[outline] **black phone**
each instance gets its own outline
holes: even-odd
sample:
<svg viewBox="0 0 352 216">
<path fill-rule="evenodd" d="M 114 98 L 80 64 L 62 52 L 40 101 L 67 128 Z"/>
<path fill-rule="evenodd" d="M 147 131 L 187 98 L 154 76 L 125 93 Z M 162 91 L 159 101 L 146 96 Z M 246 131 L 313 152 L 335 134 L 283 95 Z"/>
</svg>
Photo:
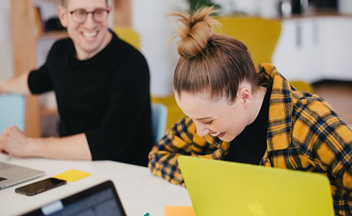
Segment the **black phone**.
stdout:
<svg viewBox="0 0 352 216">
<path fill-rule="evenodd" d="M 49 178 L 47 179 L 46 179 L 36 182 L 17 188 L 15 190 L 16 193 L 23 194 L 28 196 L 32 196 L 57 187 L 66 184 L 66 181 L 64 180 L 59 179 L 55 178 Z"/>
</svg>

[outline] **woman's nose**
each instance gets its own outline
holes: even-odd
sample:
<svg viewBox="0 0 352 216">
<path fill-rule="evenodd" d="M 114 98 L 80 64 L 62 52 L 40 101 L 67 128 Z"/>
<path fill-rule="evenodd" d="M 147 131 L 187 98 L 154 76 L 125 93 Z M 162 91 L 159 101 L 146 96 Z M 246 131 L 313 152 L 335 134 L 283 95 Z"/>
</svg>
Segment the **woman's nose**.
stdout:
<svg viewBox="0 0 352 216">
<path fill-rule="evenodd" d="M 203 137 L 209 133 L 209 129 L 207 129 L 205 125 L 201 123 L 196 123 L 196 130 L 198 135 L 202 137 Z"/>
</svg>

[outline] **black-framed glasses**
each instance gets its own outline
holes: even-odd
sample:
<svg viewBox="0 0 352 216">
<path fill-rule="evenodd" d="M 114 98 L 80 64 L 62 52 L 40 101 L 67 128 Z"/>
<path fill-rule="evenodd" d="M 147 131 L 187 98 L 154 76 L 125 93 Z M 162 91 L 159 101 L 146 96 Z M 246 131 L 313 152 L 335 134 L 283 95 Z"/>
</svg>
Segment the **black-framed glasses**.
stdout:
<svg viewBox="0 0 352 216">
<path fill-rule="evenodd" d="M 92 14 L 93 20 L 98 23 L 100 23 L 106 21 L 107 18 L 110 11 L 107 9 L 103 8 L 99 8 L 92 11 L 87 11 L 83 9 L 77 9 L 69 12 L 71 15 L 72 20 L 77 23 L 81 23 L 85 22 L 86 19 L 88 14 Z"/>
</svg>

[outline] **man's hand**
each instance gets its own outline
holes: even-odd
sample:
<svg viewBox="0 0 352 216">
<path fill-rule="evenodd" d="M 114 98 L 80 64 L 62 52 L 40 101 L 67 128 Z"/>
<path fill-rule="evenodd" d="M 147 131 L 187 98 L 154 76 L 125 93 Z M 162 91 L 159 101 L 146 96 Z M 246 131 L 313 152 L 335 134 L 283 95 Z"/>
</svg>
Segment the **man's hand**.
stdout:
<svg viewBox="0 0 352 216">
<path fill-rule="evenodd" d="M 29 147 L 28 140 L 29 140 L 21 130 L 19 130 L 16 126 L 12 126 L 3 131 L 2 135 L 0 138 L 0 152 L 2 152 L 8 154 L 12 156 L 24 158 L 30 156 L 28 152 L 29 152 Z"/>
</svg>

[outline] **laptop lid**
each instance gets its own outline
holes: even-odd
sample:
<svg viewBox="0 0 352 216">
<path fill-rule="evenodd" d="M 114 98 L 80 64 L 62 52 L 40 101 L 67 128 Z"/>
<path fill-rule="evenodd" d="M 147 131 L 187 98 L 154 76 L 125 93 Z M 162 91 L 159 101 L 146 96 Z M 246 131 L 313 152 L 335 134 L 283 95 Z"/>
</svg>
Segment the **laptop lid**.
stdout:
<svg viewBox="0 0 352 216">
<path fill-rule="evenodd" d="M 126 216 L 126 215 L 114 185 L 112 181 L 109 180 L 87 189 L 57 201 L 51 203 L 34 210 L 23 215 L 28 216 L 41 216 L 45 215 L 56 216 L 70 216 L 83 215 L 106 216 Z"/>
<path fill-rule="evenodd" d="M 322 216 L 333 216 L 334 214 L 329 181 L 324 175 L 317 174 L 252 165 L 214 160 L 185 156 L 180 156 L 178 160 L 196 215 L 209 216 L 217 215 L 222 216 L 230 215 L 277 216 L 317 215 Z"/>
<path fill-rule="evenodd" d="M 30 180 L 44 175 L 46 173 L 45 172 L 38 170 L 33 169 L 15 165 L 10 164 L 2 162 L 0 162 L 0 190 L 5 188 L 11 186 Z"/>
</svg>

